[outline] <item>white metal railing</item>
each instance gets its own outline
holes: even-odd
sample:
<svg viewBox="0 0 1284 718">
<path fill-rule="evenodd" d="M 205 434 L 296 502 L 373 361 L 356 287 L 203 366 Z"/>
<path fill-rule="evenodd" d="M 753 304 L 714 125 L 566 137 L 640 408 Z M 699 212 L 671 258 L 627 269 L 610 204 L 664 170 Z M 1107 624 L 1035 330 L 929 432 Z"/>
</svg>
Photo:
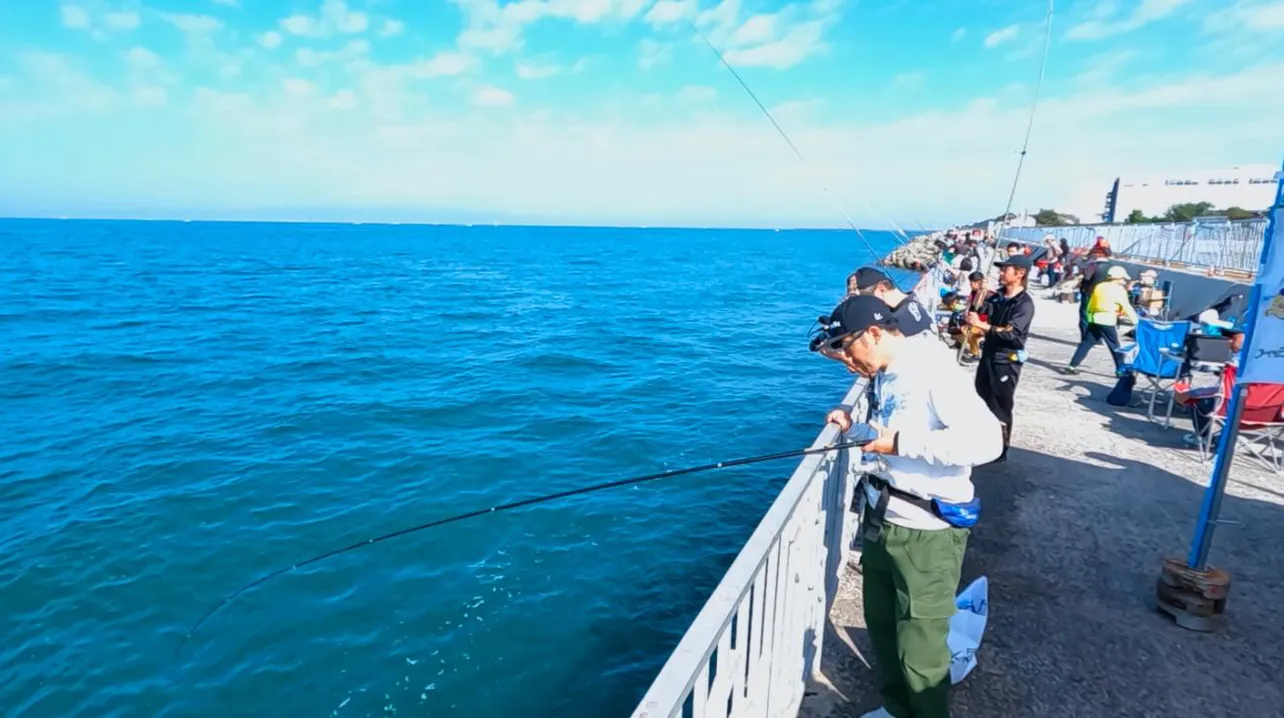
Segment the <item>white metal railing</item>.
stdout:
<svg viewBox="0 0 1284 718">
<path fill-rule="evenodd" d="M 808 679 L 819 675 L 821 651 L 828 613 L 837 591 L 839 573 L 845 564 L 849 542 L 846 530 L 853 472 L 859 467 L 859 456 L 849 458 L 847 450 L 806 456 L 800 463 L 676 647 L 633 713 L 634 718 L 773 718 L 797 715 Z M 836 426 L 827 424 L 813 444 L 817 448 L 840 440 Z M 857 381 L 843 402 L 856 408 L 863 404 L 864 381 Z"/>
<path fill-rule="evenodd" d="M 1079 225 L 1059 227 L 1010 228 L 1004 230 L 1002 241 L 1011 240 L 1039 243 L 1047 234 L 1066 239 L 1070 247 L 1089 247 L 1099 235 L 1106 238 L 1117 255 L 1166 263 L 1175 263 L 1255 273 L 1267 223 L 1265 219 L 1224 221 L 1220 218 L 1206 218 L 1184 223 Z"/>
</svg>

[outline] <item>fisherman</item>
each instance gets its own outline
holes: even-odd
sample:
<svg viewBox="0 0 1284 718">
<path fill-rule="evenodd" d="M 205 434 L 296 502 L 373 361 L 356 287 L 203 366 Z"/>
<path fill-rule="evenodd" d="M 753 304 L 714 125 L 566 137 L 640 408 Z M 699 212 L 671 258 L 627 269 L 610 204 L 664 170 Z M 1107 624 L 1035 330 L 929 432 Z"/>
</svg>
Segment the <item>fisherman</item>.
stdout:
<svg viewBox="0 0 1284 718">
<path fill-rule="evenodd" d="M 978 311 L 969 313 L 967 320 L 970 327 L 985 334 L 975 380 L 976 391 L 1003 427 L 1003 449 L 997 461 L 1006 461 L 1011 434 L 1015 393 L 1022 366 L 1026 357 L 1025 346 L 1035 309 L 1034 303 L 1026 289 L 1032 261 L 1029 255 L 1017 254 L 997 261 L 1001 291 L 989 296 Z"/>
<path fill-rule="evenodd" d="M 1110 351 L 1117 375 L 1123 370 L 1124 358 L 1121 352 L 1117 326 L 1121 318 L 1127 323 L 1135 326 L 1138 322 L 1138 316 L 1130 300 L 1126 286 L 1131 279 L 1123 266 L 1112 266 L 1106 273 L 1104 280 L 1097 283 L 1093 289 L 1086 310 L 1087 328 L 1068 365 L 1061 372 L 1065 374 L 1077 374 L 1079 365 L 1083 362 L 1089 352 L 1096 344 L 1104 342 Z"/>
<path fill-rule="evenodd" d="M 1078 323 L 1081 341 L 1087 337 L 1089 321 L 1088 316 L 1088 305 L 1096 285 L 1106 279 L 1106 274 L 1110 268 L 1111 249 L 1108 241 L 1103 236 L 1098 236 L 1093 246 L 1086 256 L 1082 269 L 1082 280 L 1079 287 L 1080 294 L 1079 317 Z"/>
<path fill-rule="evenodd" d="M 966 382 L 966 375 L 944 347 L 904 337 L 886 304 L 866 295 L 846 300 L 837 311 L 839 329 L 831 341 L 874 386 L 875 409 L 868 423 L 878 437 L 863 450 L 880 457 L 886 469 L 862 478 L 859 494 L 866 503 L 861 530 L 864 615 L 881 682 L 882 707 L 863 718 L 947 718 L 951 655 L 947 640 L 969 528 L 976 523 L 979 507 L 971 480 L 971 467 L 993 460 L 1002 451 L 1002 434 L 998 421 Z M 853 425 L 849 409 L 837 408 L 826 419 L 846 432 Z"/>
<path fill-rule="evenodd" d="M 867 266 L 861 268 L 854 274 L 856 291 L 861 295 L 873 296 L 884 301 L 896 318 L 904 336 L 913 336 L 928 331 L 932 326 L 932 317 L 919 301 L 912 296 L 901 291 L 886 273 L 874 267 Z"/>
</svg>

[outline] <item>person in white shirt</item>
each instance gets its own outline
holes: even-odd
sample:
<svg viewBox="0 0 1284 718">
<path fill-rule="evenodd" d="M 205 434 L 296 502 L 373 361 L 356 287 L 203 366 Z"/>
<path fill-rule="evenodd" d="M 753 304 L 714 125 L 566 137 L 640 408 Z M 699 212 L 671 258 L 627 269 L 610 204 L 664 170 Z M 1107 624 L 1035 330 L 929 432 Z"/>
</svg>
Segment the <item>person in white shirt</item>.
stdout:
<svg viewBox="0 0 1284 718">
<path fill-rule="evenodd" d="M 951 655 L 946 642 L 969 529 L 976 521 L 980 509 L 971 480 L 971 467 L 995 460 L 1003 450 L 1002 430 L 997 419 L 973 389 L 971 379 L 942 345 L 903 337 L 884 301 L 864 296 L 847 300 L 837 311 L 837 329 L 828 341 L 831 348 L 845 352 L 852 366 L 874 384 L 873 407 L 868 424 L 878 437 L 864 448 L 867 454 L 882 455 L 885 471 L 862 478 L 861 494 L 867 503 L 862 528 L 862 565 L 865 618 L 882 686 L 883 706 L 864 718 L 947 718 Z M 847 432 L 853 423 L 849 410 L 841 408 L 831 411 L 826 419 Z"/>
</svg>

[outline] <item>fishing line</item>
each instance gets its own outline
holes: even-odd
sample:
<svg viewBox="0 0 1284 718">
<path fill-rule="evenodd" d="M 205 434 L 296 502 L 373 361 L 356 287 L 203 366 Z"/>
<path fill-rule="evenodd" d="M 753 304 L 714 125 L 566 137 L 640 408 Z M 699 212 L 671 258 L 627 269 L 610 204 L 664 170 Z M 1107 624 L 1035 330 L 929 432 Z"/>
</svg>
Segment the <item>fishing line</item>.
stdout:
<svg viewBox="0 0 1284 718">
<path fill-rule="evenodd" d="M 691 29 L 717 57 L 721 63 L 732 75 L 788 145 L 805 169 L 812 173 L 816 174 L 795 144 L 783 128 L 740 75 L 713 43 L 692 23 Z M 835 207 L 842 215 L 849 226 L 863 242 L 876 261 L 879 255 L 857 226 L 841 202 L 829 189 L 823 180 L 813 177 L 823 192 L 833 203 Z M 909 238 L 907 234 L 893 221 L 888 218 L 884 218 L 894 229 L 893 236 L 899 244 L 904 245 Z M 875 216 L 882 218 L 880 214 L 862 199 L 862 204 Z"/>
<path fill-rule="evenodd" d="M 1022 147 L 1019 154 L 1018 162 L 1008 201 L 1002 219 L 999 235 L 996 239 L 996 247 L 984 272 L 988 274 L 998 253 L 998 246 L 1008 225 L 1009 217 L 1030 141 L 1034 124 L 1051 44 L 1054 7 L 1054 0 L 1048 0 L 1046 19 L 1044 47 L 1026 130 Z"/>
<path fill-rule="evenodd" d="M 995 245 L 982 272 L 987 279 L 998 256 L 1004 233 L 1008 226 L 1009 218 L 1031 137 L 1051 44 L 1054 8 L 1054 0 L 1048 0 L 1045 27 L 1044 47 L 1026 130 L 1007 204 L 1003 215 L 999 232 L 995 239 Z M 978 302 L 978 297 L 969 297 L 968 307 L 972 311 L 978 311 L 983 301 Z M 961 342 L 955 359 L 961 362 L 966 342 Z M 983 300 L 985 293 L 984 284 L 979 298 Z"/>
<path fill-rule="evenodd" d="M 271 572 L 237 589 L 225 597 L 202 616 L 183 637 L 175 651 L 175 657 L 199 628 L 220 609 L 244 593 L 263 584 L 272 579 L 298 569 L 353 550 L 410 534 L 488 514 L 493 514 L 574 496 L 683 475 L 788 458 L 818 454 L 863 446 L 877 437 L 868 433 L 857 436 L 857 426 L 847 435 L 856 439 L 824 446 L 718 462 L 699 466 L 670 470 L 637 477 L 618 480 L 498 505 L 428 522 L 388 533 L 332 550 Z"/>
</svg>

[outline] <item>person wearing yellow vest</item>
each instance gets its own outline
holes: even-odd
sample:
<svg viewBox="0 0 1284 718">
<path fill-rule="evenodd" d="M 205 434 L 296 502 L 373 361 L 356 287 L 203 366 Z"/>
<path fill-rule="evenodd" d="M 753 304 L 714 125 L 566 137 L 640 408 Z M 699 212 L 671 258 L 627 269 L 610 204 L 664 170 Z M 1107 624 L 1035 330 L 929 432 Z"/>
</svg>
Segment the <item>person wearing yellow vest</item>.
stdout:
<svg viewBox="0 0 1284 718">
<path fill-rule="evenodd" d="M 1130 278 L 1125 267 L 1113 266 L 1108 270 L 1105 281 L 1099 282 L 1093 289 L 1085 310 L 1086 330 L 1069 364 L 1063 371 L 1067 374 L 1076 374 L 1080 365 L 1094 346 L 1104 341 L 1111 353 L 1117 373 L 1122 370 L 1124 359 L 1119 350 L 1119 340 L 1117 326 L 1121 318 L 1127 323 L 1135 325 L 1139 318 L 1131 304 L 1127 289 Z"/>
</svg>

